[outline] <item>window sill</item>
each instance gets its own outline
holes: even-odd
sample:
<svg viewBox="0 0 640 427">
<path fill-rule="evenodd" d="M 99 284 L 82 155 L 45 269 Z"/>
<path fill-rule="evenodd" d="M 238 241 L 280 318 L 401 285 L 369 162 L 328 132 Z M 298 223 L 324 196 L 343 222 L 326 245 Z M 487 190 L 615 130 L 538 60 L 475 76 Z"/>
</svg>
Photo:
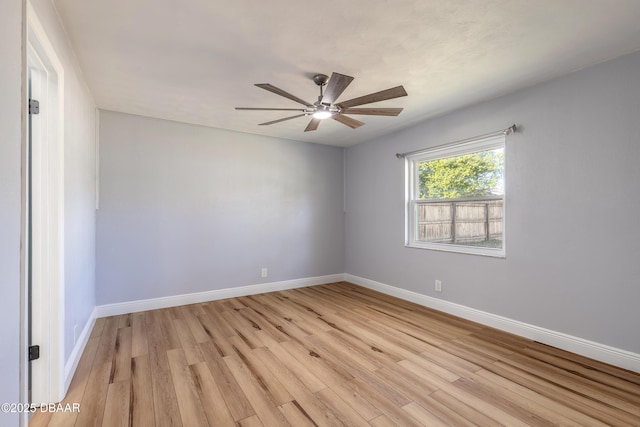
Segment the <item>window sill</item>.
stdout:
<svg viewBox="0 0 640 427">
<path fill-rule="evenodd" d="M 470 255 L 475 255 L 506 259 L 506 254 L 504 248 L 500 249 L 490 248 L 474 247 L 461 245 L 447 244 L 409 243 L 404 246 L 408 248 L 432 250 L 438 251 L 458 253 Z"/>
</svg>

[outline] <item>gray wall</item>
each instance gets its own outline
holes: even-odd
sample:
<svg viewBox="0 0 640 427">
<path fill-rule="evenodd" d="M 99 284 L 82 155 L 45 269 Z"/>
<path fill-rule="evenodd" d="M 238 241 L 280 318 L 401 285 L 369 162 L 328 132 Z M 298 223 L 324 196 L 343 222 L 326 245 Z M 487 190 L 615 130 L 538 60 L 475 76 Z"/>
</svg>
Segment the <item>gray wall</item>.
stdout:
<svg viewBox="0 0 640 427">
<path fill-rule="evenodd" d="M 634 352 L 640 352 L 640 309 L 640 225 L 638 221 L 640 209 L 640 125 L 640 54 L 635 54 L 576 72 L 567 76 L 425 122 L 401 132 L 349 148 L 346 157 L 346 272 L 355 275 Z M 408 248 L 404 248 L 404 163 L 394 157 L 394 153 L 420 149 L 505 128 L 513 123 L 521 124 L 522 132 L 508 137 L 506 152 L 506 259 L 501 259 Z M 435 279 L 443 280 L 443 293 L 435 293 L 432 288 Z"/>
<path fill-rule="evenodd" d="M 21 132 L 22 95 L 21 90 L 22 62 L 22 0 L 3 0 L 0 4 L 0 57 L 2 61 L 0 68 L 0 133 L 0 321 L 0 381 L 0 402 L 19 402 L 20 344 L 20 250 Z M 18 419 L 17 414 L 8 414 L 0 413 L 0 425 L 16 425 Z"/>
<path fill-rule="evenodd" d="M 97 222 L 97 304 L 107 304 L 339 273 L 344 272 L 343 150 L 339 148 L 271 138 L 106 111 L 100 112 L 100 205 Z M 260 278 L 261 266 L 270 269 L 268 278 Z"/>
</svg>

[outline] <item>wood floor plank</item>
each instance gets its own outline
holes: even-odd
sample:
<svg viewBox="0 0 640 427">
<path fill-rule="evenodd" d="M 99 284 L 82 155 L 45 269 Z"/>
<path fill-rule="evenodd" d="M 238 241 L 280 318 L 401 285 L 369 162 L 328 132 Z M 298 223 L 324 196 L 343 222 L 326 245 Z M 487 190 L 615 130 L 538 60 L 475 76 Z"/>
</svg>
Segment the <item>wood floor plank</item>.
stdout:
<svg viewBox="0 0 640 427">
<path fill-rule="evenodd" d="M 98 365 L 112 362 L 116 350 L 115 343 L 117 338 L 119 318 L 115 317 L 110 317 L 105 320 L 102 333 L 100 336 L 100 342 L 96 357 L 94 364 Z"/>
<path fill-rule="evenodd" d="M 132 325 L 132 314 L 125 314 L 117 316 L 118 322 L 118 328 L 122 328 L 131 327 Z"/>
<path fill-rule="evenodd" d="M 30 427 L 94 427 L 107 426 L 172 427 L 241 426 L 247 427 L 302 426 L 387 426 L 391 425 L 464 426 L 640 426 L 640 374 L 590 359 L 345 282 L 328 284 L 97 319 L 63 403 L 81 403 L 81 412 L 36 413 Z"/>
<path fill-rule="evenodd" d="M 280 335 L 273 333 L 271 335 L 275 340 L 280 342 L 292 339 L 296 339 L 300 340 L 312 333 L 301 328 L 294 318 L 290 317 L 278 310 L 278 308 L 270 304 L 268 300 L 264 300 L 258 296 L 248 297 L 250 306 L 256 313 L 262 317 L 277 330 L 282 333 Z M 259 303 L 259 307 L 255 306 Z"/>
<path fill-rule="evenodd" d="M 496 427 L 504 425 L 462 401 L 442 390 L 438 390 L 429 396 L 420 400 L 420 404 L 432 413 L 451 425 L 460 426 L 468 426 L 468 427 L 480 425 L 490 427 Z"/>
<path fill-rule="evenodd" d="M 408 370 L 399 365 L 395 364 L 378 370 L 375 374 L 379 377 L 394 385 L 397 389 L 401 391 L 411 399 L 415 400 L 417 394 L 429 394 L 439 389 L 438 387 L 421 380 Z"/>
<path fill-rule="evenodd" d="M 207 313 L 213 322 L 220 331 L 224 337 L 227 337 L 235 334 L 235 332 L 222 315 L 223 312 L 226 311 L 219 301 L 212 301 L 205 304 L 203 308 Z"/>
<path fill-rule="evenodd" d="M 295 374 L 297 379 L 307 387 L 312 393 L 327 388 L 327 385 L 304 365 L 301 361 L 286 350 L 271 336 L 263 331 L 256 333 L 264 344 L 289 370 Z"/>
<path fill-rule="evenodd" d="M 89 339 L 86 345 L 71 383 L 67 394 L 61 403 L 65 405 L 67 404 L 80 403 L 83 397 L 87 387 L 92 367 L 98 347 L 100 339 L 99 335 L 93 335 Z M 48 419 L 47 423 L 43 423 L 40 425 L 47 425 L 51 427 L 56 427 L 71 426 L 75 425 L 79 413 L 74 411 L 72 412 L 59 412 L 47 414 Z M 38 422 L 33 425 L 38 426 Z"/>
<path fill-rule="evenodd" d="M 291 371 L 267 348 L 260 348 L 255 350 L 256 355 L 260 360 L 264 361 L 265 366 L 277 376 L 281 380 L 293 398 L 294 407 L 314 424 L 320 426 L 344 426 L 344 423 L 321 401 L 297 378 L 295 374 Z M 292 411 L 289 405 L 287 411 Z M 280 405 L 281 410 L 284 405 Z"/>
<path fill-rule="evenodd" d="M 544 413 L 543 417 L 550 420 L 556 425 L 577 426 L 582 426 L 586 425 L 593 426 L 603 426 L 606 425 L 573 409 L 559 403 L 555 400 L 546 397 L 506 379 L 489 371 L 482 369 L 476 375 L 500 386 L 513 395 L 517 395 L 523 398 L 528 405 L 532 405 L 538 413 Z"/>
<path fill-rule="evenodd" d="M 310 304 L 305 301 L 302 302 L 295 299 L 295 296 L 288 296 L 291 295 L 288 290 L 281 293 L 284 295 L 287 302 L 287 310 L 286 314 L 289 316 L 297 316 L 297 322 L 302 325 L 307 330 L 313 332 L 320 331 L 326 331 L 331 329 L 327 324 L 319 320 L 320 313 L 314 311 Z"/>
<path fill-rule="evenodd" d="M 225 362 L 235 377 L 247 398 L 250 402 L 261 422 L 266 426 L 288 426 L 289 424 L 281 413 L 276 407 L 253 376 L 251 372 L 237 355 L 233 355 L 224 357 Z"/>
<path fill-rule="evenodd" d="M 148 354 L 148 346 L 146 326 L 145 313 L 137 313 L 133 315 L 132 326 L 132 346 L 131 357 L 133 358 L 144 355 Z"/>
<path fill-rule="evenodd" d="M 109 380 L 111 371 L 111 362 L 96 364 L 94 358 L 94 364 L 91 370 L 88 381 L 89 386 L 87 388 L 81 402 L 81 410 L 76 421 L 76 425 L 85 427 L 101 427 L 102 423 L 109 384 Z"/>
<path fill-rule="evenodd" d="M 576 376 L 570 372 L 566 372 L 541 361 L 517 355 L 513 355 L 507 361 L 514 366 L 534 371 L 540 376 L 550 381 L 561 381 L 575 391 L 583 395 L 588 395 L 593 399 L 626 412 L 640 419 L 640 405 L 632 403 L 627 399 L 621 398 L 618 392 L 610 387 L 595 383 L 588 383 L 582 378 Z"/>
<path fill-rule="evenodd" d="M 252 349 L 259 347 L 262 345 L 259 339 L 253 334 L 258 330 L 251 326 L 247 320 L 242 317 L 235 311 L 225 311 L 222 315 L 226 320 L 229 325 L 234 329 L 234 334 L 230 336 L 238 336 Z"/>
<path fill-rule="evenodd" d="M 284 329 L 280 322 L 272 322 L 269 317 L 255 311 L 251 305 L 250 307 L 238 311 L 238 313 L 254 326 L 255 329 L 264 330 L 272 336 L 278 341 L 285 341 L 292 338 L 284 332 Z M 253 303 L 250 299 L 246 299 L 248 305 Z"/>
<path fill-rule="evenodd" d="M 443 421 L 439 418 L 415 402 L 411 402 L 406 405 L 402 407 L 402 409 L 425 426 L 442 427 L 448 426 L 448 424 Z"/>
<path fill-rule="evenodd" d="M 213 344 L 216 350 L 221 356 L 224 356 L 233 354 L 233 349 L 227 338 L 219 326 L 207 313 L 196 316 L 206 334 L 209 336 L 209 340 L 204 342 Z"/>
<path fill-rule="evenodd" d="M 395 422 L 384 414 L 381 415 L 371 420 L 370 425 L 376 427 L 395 427 L 399 425 L 395 423 Z"/>
<path fill-rule="evenodd" d="M 369 307 L 355 307 L 352 312 L 356 313 L 366 319 L 376 319 L 377 322 L 408 336 L 420 339 L 424 342 L 437 346 L 446 340 L 441 336 L 433 332 L 429 329 L 421 328 L 413 325 L 403 320 L 377 312 Z"/>
<path fill-rule="evenodd" d="M 42 412 L 44 411 L 37 410 L 30 419 L 29 423 L 29 427 L 45 427 L 52 426 L 53 424 L 52 418 L 54 414 L 49 411 Z M 72 427 L 75 423 L 75 420 L 63 419 L 58 421 L 58 426 L 68 426 Z"/>
<path fill-rule="evenodd" d="M 468 362 L 484 368 L 493 364 L 497 359 L 483 353 L 475 351 L 473 348 L 457 340 L 452 340 L 443 343 L 438 347 L 444 351 Z"/>
<path fill-rule="evenodd" d="M 299 427 L 313 427 L 317 425 L 306 412 L 304 409 L 299 406 L 295 400 L 279 406 L 281 412 L 287 421 L 291 426 Z"/>
<path fill-rule="evenodd" d="M 375 350 L 363 351 L 358 347 L 351 345 L 340 340 L 335 335 L 331 335 L 334 331 L 330 331 L 316 334 L 312 337 L 308 337 L 308 340 L 315 343 L 331 349 L 333 353 L 336 357 L 348 359 L 358 366 L 359 369 L 364 369 L 370 371 L 375 371 L 383 366 L 374 356 Z"/>
<path fill-rule="evenodd" d="M 181 343 L 180 338 L 173 322 L 174 318 L 169 308 L 160 312 L 160 327 L 165 340 L 165 345 L 167 349 L 177 349 L 181 347 Z"/>
<path fill-rule="evenodd" d="M 163 351 L 161 356 L 157 359 L 165 361 L 155 366 L 153 362 L 150 363 L 152 371 L 152 389 L 154 406 L 154 417 L 157 427 L 181 427 L 182 423 L 175 389 L 170 368 L 164 369 L 163 365 L 169 366 L 166 351 Z"/>
<path fill-rule="evenodd" d="M 233 343 L 236 354 L 242 361 L 244 365 L 251 373 L 253 377 L 257 380 L 261 387 L 267 394 L 269 398 L 274 404 L 278 406 L 293 400 L 292 396 L 282 384 L 269 367 L 265 365 L 257 353 L 260 347 L 254 350 L 248 347 L 245 342 L 235 335 L 228 339 Z"/>
<path fill-rule="evenodd" d="M 181 318 L 173 319 L 172 322 L 176 332 L 180 340 L 181 348 L 187 348 L 196 347 L 197 343 L 185 319 Z"/>
<path fill-rule="evenodd" d="M 319 378 L 322 378 L 326 384 L 353 380 L 354 376 L 348 370 L 329 357 L 323 357 L 324 355 L 331 356 L 326 352 L 320 350 L 311 343 L 307 342 L 299 342 L 290 341 L 281 343 L 282 347 L 300 361 Z"/>
<path fill-rule="evenodd" d="M 544 354 L 537 352 L 532 353 L 525 349 L 526 357 L 535 360 L 535 364 L 545 364 L 542 366 L 549 366 L 552 372 L 559 375 L 565 375 L 580 386 L 589 389 L 595 389 L 601 392 L 605 395 L 614 397 L 620 400 L 631 404 L 629 412 L 640 417 L 640 387 L 636 384 L 610 377 L 605 379 L 605 375 L 581 369 L 578 364 L 563 360 L 559 358 L 547 356 Z M 616 405 L 609 402 L 609 404 Z"/>
<path fill-rule="evenodd" d="M 160 370 L 169 371 L 168 360 L 166 357 L 166 351 L 170 348 L 162 329 L 162 320 L 155 320 L 151 321 L 152 316 L 150 316 L 145 323 L 147 334 L 148 332 L 148 348 L 150 363 L 153 372 Z"/>
<path fill-rule="evenodd" d="M 128 380 L 124 380 L 109 384 L 107 396 L 105 405 L 104 414 L 102 421 L 101 426 L 106 427 L 124 427 L 130 425 L 129 415 L 130 391 L 130 385 Z M 130 329 L 128 327 L 124 329 Z"/>
<path fill-rule="evenodd" d="M 313 333 L 318 330 L 325 330 L 307 322 L 310 318 L 309 314 L 304 312 L 300 312 L 298 307 L 288 304 L 288 300 L 280 296 L 276 293 L 271 293 L 254 296 L 254 298 L 263 303 L 267 308 L 270 311 L 280 318 L 284 319 L 288 325 L 293 325 L 301 331 L 305 336 Z"/>
<path fill-rule="evenodd" d="M 322 378 L 326 384 L 364 418 L 368 420 L 380 415 L 381 413 L 373 404 L 365 399 L 360 394 L 349 387 L 348 384 L 353 378 L 349 373 L 341 375 L 326 364 L 319 354 L 306 348 L 298 343 L 290 342 L 282 343 L 283 347 L 317 376 Z"/>
<path fill-rule="evenodd" d="M 349 354 L 341 352 L 340 346 L 330 345 L 318 344 L 316 339 L 316 348 L 323 350 L 323 355 L 334 363 L 344 365 L 345 367 L 354 378 L 362 380 L 369 386 L 399 407 L 409 403 L 410 399 L 401 391 L 395 387 L 393 383 L 379 376 L 367 369 L 363 363 Z M 320 333 L 311 338 L 319 338 Z"/>
<path fill-rule="evenodd" d="M 99 337 L 102 335 L 107 318 L 103 317 L 96 319 L 96 320 L 90 335 L 90 338 L 94 338 Z"/>
<path fill-rule="evenodd" d="M 333 413 L 338 415 L 339 417 L 346 425 L 358 427 L 369 426 L 369 423 L 350 405 L 330 388 L 326 388 L 315 393 L 316 397 L 326 405 Z"/>
<path fill-rule="evenodd" d="M 130 376 L 131 353 L 132 349 L 132 328 L 130 326 L 120 328 L 117 330 L 115 346 L 114 359 L 112 364 L 112 368 L 110 376 L 110 383 L 113 383 L 128 380 Z"/>
<path fill-rule="evenodd" d="M 632 399 L 636 404 L 640 405 L 640 384 L 603 372 L 594 367 L 585 365 L 577 361 L 572 360 L 534 348 L 526 347 L 523 352 L 524 354 L 563 370 L 574 374 L 588 380 L 593 381 L 620 391 L 620 395 L 624 396 L 628 399 Z"/>
<path fill-rule="evenodd" d="M 205 427 L 209 426 L 202 404 L 199 398 L 195 384 L 194 384 L 192 375 L 182 349 L 172 349 L 167 352 L 167 355 L 174 385 L 181 419 L 184 426 L 200 426 Z"/>
<path fill-rule="evenodd" d="M 203 343 L 209 341 L 209 336 L 204 329 L 199 321 L 195 312 L 200 311 L 199 306 L 195 305 L 193 306 L 184 306 L 180 307 L 180 310 L 183 315 L 183 318 L 187 325 L 194 339 L 198 343 Z"/>
<path fill-rule="evenodd" d="M 264 426 L 260 420 L 257 416 L 258 415 L 253 415 L 253 416 L 245 418 L 241 420 L 237 423 L 239 427 L 264 427 Z"/>
<path fill-rule="evenodd" d="M 592 359 L 554 347 L 534 341 L 526 347 L 532 348 L 539 352 L 558 357 L 576 364 L 590 371 L 600 372 L 610 376 L 612 378 L 619 379 L 634 385 L 640 386 L 640 377 L 637 373 L 625 369 Z"/>
<path fill-rule="evenodd" d="M 398 361 L 398 359 L 394 358 L 375 346 L 367 343 L 358 336 L 347 331 L 337 330 L 326 332 L 337 342 L 353 351 L 361 354 L 372 363 L 382 367 L 390 366 L 391 365 Z"/>
<path fill-rule="evenodd" d="M 554 382 L 553 379 L 549 379 L 539 375 L 541 371 L 532 372 L 526 367 L 519 368 L 502 361 L 496 361 L 490 370 L 495 373 L 503 376 L 511 381 L 518 383 L 547 397 L 554 399 L 561 399 L 563 404 L 609 425 L 618 425 L 622 423 L 629 425 L 640 425 L 640 420 L 625 412 L 612 407 L 591 397 L 592 396 L 576 392 L 563 384 Z"/>
<path fill-rule="evenodd" d="M 131 368 L 130 413 L 130 417 L 132 426 L 141 427 L 151 427 L 155 426 L 155 416 L 153 406 L 153 385 L 151 377 L 150 363 L 148 354 L 131 358 Z M 134 317 L 134 326 L 136 321 Z"/>
<path fill-rule="evenodd" d="M 231 427 L 235 426 L 235 421 L 228 408 L 221 392 L 205 361 L 190 365 L 191 374 L 208 421 L 211 426 Z"/>
<path fill-rule="evenodd" d="M 173 322 L 175 328 L 180 338 L 182 349 L 185 355 L 186 361 L 189 365 L 204 361 L 204 359 L 201 353 L 197 342 L 193 336 L 186 320 L 182 318 L 178 319 L 174 319 Z"/>
<path fill-rule="evenodd" d="M 526 423 L 514 416 L 498 408 L 490 402 L 484 399 L 478 397 L 466 390 L 460 388 L 453 383 L 449 382 L 430 371 L 424 369 L 420 366 L 408 360 L 398 362 L 416 375 L 433 384 L 442 390 L 450 394 L 459 400 L 463 401 L 478 411 L 493 419 L 505 425 L 514 426 L 519 426 L 523 427 L 527 425 Z"/>
<path fill-rule="evenodd" d="M 221 391 L 228 408 L 236 421 L 251 417 L 255 412 L 242 389 L 212 342 L 200 344 L 201 350 L 207 364 Z"/>
<path fill-rule="evenodd" d="M 358 378 L 348 383 L 353 390 L 363 396 L 397 425 L 408 426 L 418 426 L 422 425 L 418 421 L 405 411 L 403 411 L 399 405 L 390 400 L 377 389 L 375 388 L 369 383 Z"/>
<path fill-rule="evenodd" d="M 540 410 L 525 399 L 519 398 L 519 396 L 511 394 L 500 386 L 494 387 L 487 386 L 485 381 L 466 378 L 462 378 L 453 383 L 457 388 L 468 395 L 474 396 L 489 404 L 491 407 L 519 420 L 526 425 L 546 426 L 550 427 L 555 424 L 547 418 L 545 418 L 552 414 L 548 411 Z M 509 398 L 504 394 L 509 393 Z"/>
</svg>

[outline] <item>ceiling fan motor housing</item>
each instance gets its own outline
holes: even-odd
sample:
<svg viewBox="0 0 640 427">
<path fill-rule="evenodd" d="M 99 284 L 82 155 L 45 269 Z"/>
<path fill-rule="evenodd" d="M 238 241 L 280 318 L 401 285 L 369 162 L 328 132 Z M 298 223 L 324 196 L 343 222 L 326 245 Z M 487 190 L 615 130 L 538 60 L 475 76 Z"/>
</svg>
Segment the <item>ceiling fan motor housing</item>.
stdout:
<svg viewBox="0 0 640 427">
<path fill-rule="evenodd" d="M 323 74 L 317 74 L 313 76 L 313 80 L 317 86 L 322 86 L 326 85 L 329 77 L 327 75 Z"/>
</svg>

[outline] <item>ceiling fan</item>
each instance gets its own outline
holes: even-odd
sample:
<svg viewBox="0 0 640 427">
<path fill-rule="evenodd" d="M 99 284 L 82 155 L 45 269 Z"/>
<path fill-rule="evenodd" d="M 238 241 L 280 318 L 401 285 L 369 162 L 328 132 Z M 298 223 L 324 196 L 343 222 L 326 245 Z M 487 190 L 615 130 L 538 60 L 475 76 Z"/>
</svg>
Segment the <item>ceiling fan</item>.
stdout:
<svg viewBox="0 0 640 427">
<path fill-rule="evenodd" d="M 304 105 L 306 108 L 257 108 L 235 107 L 239 110 L 300 111 L 300 114 L 263 123 L 258 125 L 269 125 L 304 116 L 312 116 L 311 120 L 305 129 L 305 132 L 316 130 L 322 120 L 330 118 L 354 129 L 365 124 L 344 114 L 387 116 L 398 116 L 404 108 L 352 108 L 362 105 L 400 97 L 408 95 L 402 85 L 341 102 L 335 102 L 355 77 L 333 72 L 331 78 L 323 74 L 317 74 L 313 76 L 313 80 L 320 89 L 320 95 L 315 103 L 307 102 L 289 93 L 270 84 L 254 84 L 256 86 Z M 323 88 L 326 84 L 326 89 L 323 94 Z"/>
</svg>

